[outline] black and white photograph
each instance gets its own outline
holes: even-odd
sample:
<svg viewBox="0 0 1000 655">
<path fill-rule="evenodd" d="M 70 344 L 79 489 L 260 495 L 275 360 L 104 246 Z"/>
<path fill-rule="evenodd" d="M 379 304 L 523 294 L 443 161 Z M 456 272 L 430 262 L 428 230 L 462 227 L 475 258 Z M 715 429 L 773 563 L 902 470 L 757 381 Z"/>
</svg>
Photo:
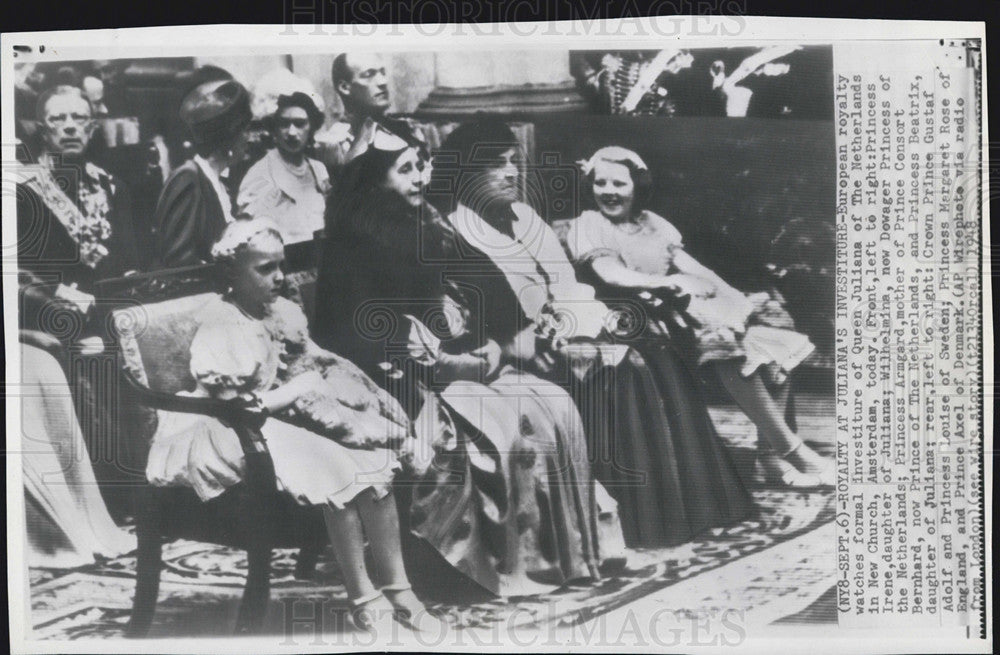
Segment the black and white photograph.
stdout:
<svg viewBox="0 0 1000 655">
<path fill-rule="evenodd" d="M 8 344 L 7 403 L 18 407 L 14 451 L 23 504 L 11 504 L 23 560 L 23 631 L 35 651 L 75 643 L 97 648 L 211 649 L 231 636 L 260 638 L 244 651 L 314 649 L 653 649 L 740 646 L 758 634 L 836 634 L 860 589 L 889 576 L 846 549 L 850 541 L 903 576 L 932 579 L 915 593 L 878 590 L 886 606 L 924 603 L 936 618 L 949 606 L 936 598 L 935 558 L 955 558 L 954 571 L 979 556 L 950 536 L 926 554 L 868 532 L 917 480 L 873 473 L 877 466 L 903 463 L 866 421 L 890 420 L 894 400 L 865 402 L 847 379 L 884 392 L 907 359 L 876 360 L 848 338 L 909 333 L 910 301 L 862 312 L 862 269 L 890 279 L 902 294 L 923 280 L 889 272 L 888 259 L 846 242 L 853 230 L 885 228 L 870 246 L 903 253 L 932 238 L 948 265 L 979 263 L 977 217 L 964 241 L 916 216 L 912 240 L 885 237 L 904 212 L 853 216 L 850 205 L 904 203 L 903 167 L 925 163 L 914 151 L 876 157 L 897 145 L 885 82 L 838 73 L 834 40 L 689 41 L 566 47 L 401 48 L 389 38 L 354 47 L 259 49 L 232 30 L 243 49 L 150 47 L 143 56 L 85 58 L 14 47 L 4 128 L 4 268 Z M 951 372 L 949 391 L 908 411 L 947 414 L 942 431 L 964 429 L 962 372 Z M 932 133 L 958 139 L 980 110 L 938 98 Z M 963 332 L 967 323 L 944 310 L 918 311 L 922 330 Z M 957 185 L 963 160 L 951 159 L 940 145 L 936 184 Z M 980 582 L 955 578 L 969 625 Z M 850 495 L 854 483 L 886 486 L 870 502 Z M 957 446 L 957 461 L 937 460 L 957 477 L 973 445 Z M 861 462 L 844 438 L 887 459 Z M 969 339 L 968 366 L 979 362 L 984 344 Z M 956 525 L 977 512 L 971 500 L 954 514 Z M 849 150 L 862 132 L 873 150 Z"/>
</svg>

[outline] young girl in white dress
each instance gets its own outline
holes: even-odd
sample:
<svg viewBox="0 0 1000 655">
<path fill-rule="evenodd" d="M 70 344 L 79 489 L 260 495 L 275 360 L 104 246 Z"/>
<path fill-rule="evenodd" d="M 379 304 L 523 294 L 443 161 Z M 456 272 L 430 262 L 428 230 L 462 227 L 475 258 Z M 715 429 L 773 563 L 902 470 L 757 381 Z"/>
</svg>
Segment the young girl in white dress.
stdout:
<svg viewBox="0 0 1000 655">
<path fill-rule="evenodd" d="M 806 445 L 785 420 L 785 408 L 789 394 L 788 376 L 815 348 L 806 336 L 796 331 L 789 315 L 767 294 L 745 295 L 686 253 L 680 232 L 667 220 L 643 207 L 652 182 L 646 165 L 636 152 L 615 146 L 599 149 L 588 161 L 581 163 L 598 210 L 586 210 L 574 221 L 567 235 L 567 244 L 575 261 L 586 263 L 603 284 L 669 296 L 688 296 L 690 300 L 686 313 L 698 365 L 711 364 L 729 393 L 758 428 L 762 440 L 758 443 L 757 469 L 762 478 L 789 487 L 832 486 L 835 475 L 835 466 Z"/>
<path fill-rule="evenodd" d="M 409 428 L 403 409 L 350 362 L 319 347 L 308 336 L 307 319 L 298 305 L 282 297 L 284 247 L 276 226 L 263 218 L 230 223 L 211 253 L 227 275 L 230 289 L 206 308 L 192 342 L 190 370 L 198 386 L 192 394 L 227 399 L 241 396 L 268 409 L 269 415 L 261 430 L 273 459 L 278 486 L 302 505 L 320 505 L 354 613 L 354 622 L 364 629 L 389 629 L 393 617 L 411 629 L 435 622 L 412 591 L 403 564 L 396 504 L 390 485 L 399 465 L 397 453 L 389 447 L 408 440 Z M 216 419 L 200 415 L 160 412 L 160 423 L 153 440 L 146 475 L 154 485 L 191 487 L 205 502 L 243 479 L 244 457 L 235 432 Z M 363 556 L 366 535 L 379 582 L 378 588 L 370 579 Z"/>
</svg>

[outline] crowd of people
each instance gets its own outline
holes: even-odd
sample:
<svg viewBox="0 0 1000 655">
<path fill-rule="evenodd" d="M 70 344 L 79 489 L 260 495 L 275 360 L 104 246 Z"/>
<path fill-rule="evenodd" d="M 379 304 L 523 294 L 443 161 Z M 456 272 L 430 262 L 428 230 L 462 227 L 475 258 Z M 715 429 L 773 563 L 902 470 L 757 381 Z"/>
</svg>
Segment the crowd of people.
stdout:
<svg viewBox="0 0 1000 655">
<path fill-rule="evenodd" d="M 777 300 L 766 294 L 745 295 L 685 252 L 682 234 L 644 204 L 655 180 L 639 154 L 619 147 L 602 148 L 580 166 L 587 204 L 563 241 L 524 197 L 525 149 L 504 121 L 484 114 L 456 127 L 433 152 L 413 123 L 390 116 L 386 68 L 378 56 L 345 54 L 335 58 L 331 78 L 347 112 L 341 121 L 326 126 L 319 100 L 303 86 L 280 93 L 265 123 L 275 144 L 236 181 L 228 178 L 245 156 L 252 92 L 219 68 L 195 74 L 179 108 L 195 154 L 169 174 L 155 208 L 153 252 L 136 252 L 126 187 L 86 158 L 95 110 L 82 87 L 59 83 L 38 96 L 36 116 L 41 148 L 19 177 L 18 218 L 22 343 L 27 372 L 63 376 L 60 352 L 99 352 L 112 338 L 105 320 L 93 320 L 99 279 L 214 262 L 221 293 L 203 311 L 190 353 L 195 395 L 238 398 L 268 411 L 264 429 L 280 489 L 301 504 L 320 506 L 358 625 L 371 628 L 387 611 L 406 625 L 424 608 L 410 581 L 419 571 L 407 546 L 415 539 L 436 552 L 456 576 L 491 594 L 514 595 L 615 574 L 631 547 L 668 547 L 754 515 L 753 501 L 708 413 L 698 376 L 715 375 L 758 428 L 757 474 L 768 483 L 800 489 L 833 485 L 833 466 L 804 443 L 788 410 L 791 373 L 813 349 Z M 60 485 L 29 477 L 29 535 L 36 564 L 59 566 L 122 554 L 135 545 L 107 513 L 83 458 Z M 191 487 L 206 502 L 243 479 L 243 454 L 234 431 L 214 418 L 161 412 L 144 468 L 151 485 Z M 80 403 L 60 406 L 47 392 L 24 398 L 26 434 L 56 454 L 85 449 Z M 315 239 L 319 246 L 314 313 L 291 301 L 284 269 L 285 245 Z"/>
</svg>

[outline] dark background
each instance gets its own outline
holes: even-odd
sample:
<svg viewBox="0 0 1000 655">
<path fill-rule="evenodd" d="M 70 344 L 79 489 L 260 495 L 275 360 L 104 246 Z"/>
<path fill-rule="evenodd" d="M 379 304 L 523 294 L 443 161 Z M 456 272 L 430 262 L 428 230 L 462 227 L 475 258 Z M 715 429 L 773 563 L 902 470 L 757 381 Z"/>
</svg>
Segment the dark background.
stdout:
<svg viewBox="0 0 1000 655">
<path fill-rule="evenodd" d="M 789 72 L 776 76 L 748 76 L 738 84 L 753 91 L 747 113 L 747 117 L 788 118 L 803 120 L 833 120 L 833 56 L 831 47 L 810 45 L 778 58 L 774 62 L 789 64 Z M 725 100 L 720 91 L 711 89 L 710 69 L 713 62 L 720 61 L 724 64 L 726 76 L 732 74 L 744 59 L 759 52 L 762 47 L 693 47 L 697 42 L 688 42 L 693 60 L 690 66 L 673 73 L 662 74 L 658 81 L 667 89 L 676 117 L 693 116 L 725 116 Z M 600 69 L 603 50 L 571 51 L 571 59 L 582 58 L 595 69 Z M 607 107 L 598 107 L 600 100 L 585 92 L 600 113 L 607 113 Z M 647 61 L 656 55 L 657 50 L 624 51 L 644 54 Z"/>
<path fill-rule="evenodd" d="M 476 0 L 442 2 L 433 0 L 355 1 L 353 12 L 335 8 L 342 2 L 274 0 L 215 3 L 176 0 L 168 3 L 66 3 L 59 0 L 34 0 L 29 3 L 5 3 L 3 27 L 5 31 L 53 30 L 200 24 L 284 23 L 292 19 L 298 24 L 313 24 L 314 18 L 308 7 L 323 7 L 320 22 L 389 23 L 433 23 L 448 19 L 442 12 L 422 8 L 420 4 L 459 9 L 460 14 L 450 19 L 474 22 L 564 20 L 686 14 L 935 20 L 981 21 L 997 18 L 1000 12 L 997 0 L 966 0 L 951 3 L 917 2 L 910 0 L 847 0 L 819 3 L 796 0 L 718 0 L 655 2 L 638 2 L 634 0 L 578 0 L 491 2 Z M 987 33 L 992 36 L 997 27 L 987 24 Z"/>
</svg>

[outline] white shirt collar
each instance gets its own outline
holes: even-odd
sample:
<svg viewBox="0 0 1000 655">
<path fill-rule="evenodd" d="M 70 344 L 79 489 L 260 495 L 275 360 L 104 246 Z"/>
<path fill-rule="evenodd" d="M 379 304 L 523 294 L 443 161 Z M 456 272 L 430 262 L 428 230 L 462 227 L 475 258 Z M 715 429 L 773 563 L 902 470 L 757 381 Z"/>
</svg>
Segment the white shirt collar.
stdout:
<svg viewBox="0 0 1000 655">
<path fill-rule="evenodd" d="M 234 220 L 232 213 L 232 201 L 226 188 L 223 184 L 219 176 L 209 163 L 199 155 L 195 155 L 193 159 L 196 164 L 210 181 L 222 208 L 224 217 L 227 222 Z"/>
</svg>

